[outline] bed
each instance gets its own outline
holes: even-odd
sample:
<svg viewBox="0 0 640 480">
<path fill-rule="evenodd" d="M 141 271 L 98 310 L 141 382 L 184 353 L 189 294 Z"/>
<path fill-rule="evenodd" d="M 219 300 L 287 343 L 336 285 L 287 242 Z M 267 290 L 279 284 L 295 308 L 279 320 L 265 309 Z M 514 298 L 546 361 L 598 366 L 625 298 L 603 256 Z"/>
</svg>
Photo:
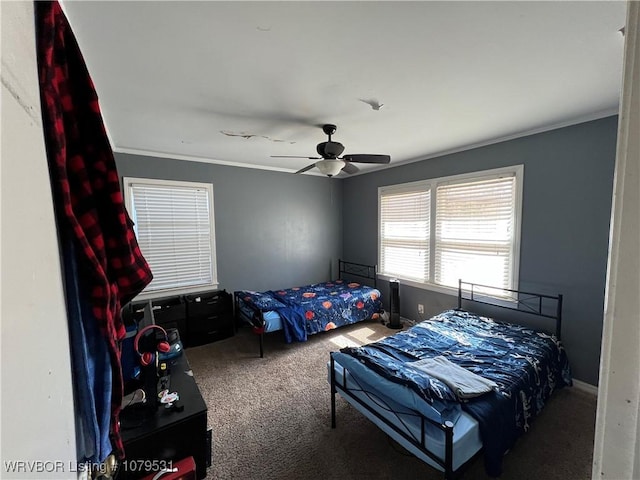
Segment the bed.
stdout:
<svg viewBox="0 0 640 480">
<path fill-rule="evenodd" d="M 249 324 L 259 339 L 260 358 L 264 357 L 264 335 L 272 332 L 283 331 L 285 342 L 306 341 L 308 336 L 320 332 L 371 319 L 379 319 L 382 311 L 381 293 L 377 288 L 376 265 L 368 265 L 338 260 L 338 279 L 330 281 L 308 285 L 272 291 L 259 292 L 247 290 L 234 291 L 234 307 L 237 323 Z"/>
<path fill-rule="evenodd" d="M 524 433 L 555 390 L 572 384 L 569 362 L 561 342 L 562 295 L 547 295 L 511 290 L 500 290 L 512 297 L 499 308 L 528 313 L 543 321 L 552 320 L 556 327 L 550 333 L 524 326 L 503 322 L 462 309 L 463 303 L 490 304 L 487 292 L 492 288 L 460 281 L 458 292 L 458 308 L 445 311 L 408 329 L 376 342 L 358 347 L 346 347 L 330 354 L 328 365 L 331 390 L 331 426 L 336 429 L 336 393 L 344 399 L 415 456 L 444 473 L 444 479 L 457 478 L 474 459 L 483 454 L 486 472 L 489 476 L 497 477 L 501 474 L 503 457 L 520 435 Z"/>
</svg>

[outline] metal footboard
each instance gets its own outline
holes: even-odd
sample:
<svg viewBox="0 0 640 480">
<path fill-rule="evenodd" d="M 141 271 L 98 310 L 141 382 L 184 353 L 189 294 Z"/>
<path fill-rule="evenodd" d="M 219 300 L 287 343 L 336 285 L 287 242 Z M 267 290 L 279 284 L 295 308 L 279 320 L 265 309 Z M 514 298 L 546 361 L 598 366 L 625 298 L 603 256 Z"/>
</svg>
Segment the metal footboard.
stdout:
<svg viewBox="0 0 640 480">
<path fill-rule="evenodd" d="M 442 468 L 446 480 L 457 479 L 467 467 L 476 457 L 480 452 L 474 455 L 456 470 L 453 469 L 453 456 L 454 424 L 449 421 L 441 423 L 431 419 L 418 412 L 409 413 L 401 412 L 405 416 L 412 416 L 418 419 L 420 423 L 420 437 L 418 438 L 412 434 L 405 420 L 374 392 L 367 390 L 351 375 L 349 379 L 357 385 L 356 389 L 347 385 L 347 369 L 343 366 L 342 382 L 338 382 L 335 367 L 335 360 L 332 352 L 330 356 L 331 411 L 331 427 L 336 429 L 336 393 L 357 403 L 399 435 L 408 443 L 419 450 Z M 435 426 L 445 434 L 445 454 L 443 459 L 428 450 L 426 442 L 426 428 L 428 424 Z M 372 403 L 396 417 L 397 423 L 381 415 L 373 408 Z M 356 391 L 364 393 L 371 402 L 367 402 L 352 393 Z"/>
</svg>

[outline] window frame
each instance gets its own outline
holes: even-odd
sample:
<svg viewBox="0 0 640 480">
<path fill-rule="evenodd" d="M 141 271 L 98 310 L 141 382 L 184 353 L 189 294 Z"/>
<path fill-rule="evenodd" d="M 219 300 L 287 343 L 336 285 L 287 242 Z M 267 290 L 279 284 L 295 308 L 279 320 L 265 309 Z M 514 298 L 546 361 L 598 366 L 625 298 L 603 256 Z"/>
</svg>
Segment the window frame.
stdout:
<svg viewBox="0 0 640 480">
<path fill-rule="evenodd" d="M 401 194 L 421 192 L 425 192 L 429 191 L 429 197 L 430 209 L 433 207 L 433 201 L 430 181 L 426 180 L 422 180 L 402 184 L 378 187 L 378 265 L 382 266 L 383 241 L 381 233 L 382 227 L 382 190 L 387 194 Z M 433 248 L 432 216 L 433 212 L 430 210 L 429 215 L 429 237 L 427 240 L 429 252 L 428 264 L 427 268 L 430 276 L 432 271 L 431 259 Z M 422 284 L 419 281 L 402 277 L 397 277 L 390 275 L 383 275 L 379 273 L 378 277 L 388 280 L 397 278 L 403 280 L 403 283 L 412 282 L 418 284 Z"/>
<path fill-rule="evenodd" d="M 200 292 L 218 289 L 219 285 L 217 270 L 217 260 L 215 226 L 214 197 L 213 184 L 209 183 L 148 178 L 138 177 L 122 177 L 125 206 L 130 217 L 134 223 L 134 229 L 137 238 L 138 236 L 136 221 L 136 215 L 133 208 L 132 189 L 133 184 L 165 187 L 170 188 L 181 188 L 203 189 L 207 190 L 209 205 L 209 225 L 210 231 L 211 265 L 212 280 L 211 283 L 187 287 L 182 287 L 166 288 L 150 291 L 142 291 L 136 298 L 136 300 L 146 300 Z"/>
<path fill-rule="evenodd" d="M 456 296 L 459 289 L 435 283 L 436 219 L 437 186 L 479 180 L 483 180 L 505 176 L 514 176 L 515 182 L 513 240 L 513 255 L 511 261 L 511 285 L 506 287 L 517 291 L 519 284 L 519 278 L 523 187 L 524 173 L 524 164 L 509 166 L 486 170 L 482 170 L 453 175 L 378 187 L 378 264 L 382 269 L 382 236 L 381 201 L 383 194 L 401 192 L 405 190 L 411 190 L 421 186 L 430 190 L 430 217 L 429 280 L 425 283 L 396 276 L 387 275 L 383 272 L 378 272 L 378 278 L 387 281 L 397 279 L 403 284 L 416 288 Z"/>
</svg>

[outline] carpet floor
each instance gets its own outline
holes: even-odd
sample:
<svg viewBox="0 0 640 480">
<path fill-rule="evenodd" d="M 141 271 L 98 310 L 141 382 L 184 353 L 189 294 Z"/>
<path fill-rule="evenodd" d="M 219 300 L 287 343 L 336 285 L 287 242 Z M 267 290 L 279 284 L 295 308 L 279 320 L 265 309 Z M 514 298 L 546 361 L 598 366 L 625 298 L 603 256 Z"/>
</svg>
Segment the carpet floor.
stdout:
<svg viewBox="0 0 640 480">
<path fill-rule="evenodd" d="M 358 345 L 377 340 L 394 332 L 378 323 L 366 322 L 311 336 L 306 343 L 285 344 L 281 332 L 265 335 L 265 358 L 259 358 L 257 338 L 244 327 L 234 337 L 186 350 L 197 383 L 208 407 L 208 422 L 213 431 L 212 465 L 207 472 L 207 480 L 286 480 L 290 479 L 311 480 L 440 479 L 443 475 L 408 453 L 339 396 L 337 402 L 337 429 L 330 429 L 330 388 L 326 378 L 329 352 L 348 345 Z M 529 432 L 520 438 L 514 447 L 505 457 L 502 480 L 567 480 L 590 479 L 597 397 L 573 388 L 566 388 L 555 392 L 540 416 L 535 419 Z M 480 456 L 465 473 L 463 479 L 488 479 Z"/>
</svg>

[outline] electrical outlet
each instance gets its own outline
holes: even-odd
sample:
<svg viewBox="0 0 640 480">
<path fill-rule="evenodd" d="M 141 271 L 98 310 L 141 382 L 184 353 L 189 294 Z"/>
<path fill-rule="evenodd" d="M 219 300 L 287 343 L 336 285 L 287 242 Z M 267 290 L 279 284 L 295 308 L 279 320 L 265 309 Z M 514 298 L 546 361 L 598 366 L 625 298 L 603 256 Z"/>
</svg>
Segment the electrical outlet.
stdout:
<svg viewBox="0 0 640 480">
<path fill-rule="evenodd" d="M 419 304 L 417 305 L 418 313 L 419 314 L 424 314 L 424 306 L 423 304 Z"/>
</svg>

